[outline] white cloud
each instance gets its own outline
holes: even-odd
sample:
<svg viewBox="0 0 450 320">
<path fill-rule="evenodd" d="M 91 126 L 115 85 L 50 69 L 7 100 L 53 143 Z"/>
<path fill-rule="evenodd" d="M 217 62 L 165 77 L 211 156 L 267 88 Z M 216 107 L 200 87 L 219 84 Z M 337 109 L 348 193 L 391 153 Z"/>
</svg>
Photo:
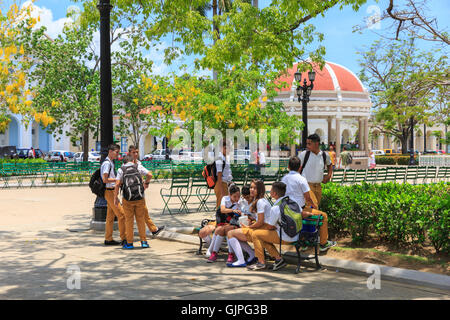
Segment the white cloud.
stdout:
<svg viewBox="0 0 450 320">
<path fill-rule="evenodd" d="M 40 18 L 40 21 L 36 24 L 35 28 L 39 28 L 45 26 L 47 30 L 46 33 L 48 36 L 54 39 L 60 34 L 61 34 L 65 24 L 68 23 L 73 23 L 73 20 L 70 18 L 62 18 L 54 21 L 52 10 L 45 7 L 39 7 L 35 5 L 30 1 L 23 2 L 22 8 L 30 6 L 31 8 L 31 16 L 34 18 Z M 71 6 L 72 10 L 74 6 Z"/>
</svg>

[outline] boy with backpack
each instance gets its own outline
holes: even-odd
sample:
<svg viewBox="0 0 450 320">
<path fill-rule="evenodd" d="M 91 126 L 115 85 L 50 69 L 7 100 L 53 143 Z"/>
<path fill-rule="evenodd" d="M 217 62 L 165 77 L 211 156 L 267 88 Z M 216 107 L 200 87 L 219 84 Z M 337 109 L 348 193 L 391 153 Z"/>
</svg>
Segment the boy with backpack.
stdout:
<svg viewBox="0 0 450 320">
<path fill-rule="evenodd" d="M 253 230 L 252 239 L 254 246 L 255 252 L 258 262 L 247 267 L 250 270 L 261 270 L 267 267 L 265 262 L 264 249 L 266 249 L 270 256 L 275 257 L 275 262 L 272 270 L 276 271 L 284 267 L 287 263 L 281 256 L 274 244 L 279 244 L 281 239 L 281 244 L 289 244 L 298 240 L 301 227 L 301 219 L 314 214 L 302 210 L 295 201 L 291 200 L 285 196 L 286 190 L 286 185 L 282 182 L 273 182 L 270 193 L 271 197 L 276 200 L 271 210 L 267 223 L 277 228 L 271 230 L 265 229 Z M 289 210 L 294 218 L 292 220 L 294 225 L 285 223 L 284 215 Z M 283 210 L 279 208 L 283 205 Z M 284 225 L 287 227 L 282 227 Z"/>
<path fill-rule="evenodd" d="M 123 247 L 125 249 L 133 249 L 134 231 L 134 221 L 135 217 L 141 242 L 142 248 L 150 248 L 146 240 L 145 227 L 145 223 L 144 219 L 145 215 L 148 211 L 145 204 L 144 192 L 148 187 L 151 176 L 148 170 L 134 163 L 134 159 L 132 155 L 126 155 L 123 160 L 123 165 L 118 171 L 116 180 L 116 184 L 114 192 L 114 202 L 117 206 L 119 202 L 118 196 L 120 187 L 122 189 L 123 201 L 123 206 L 125 217 L 126 233 L 127 237 L 126 242 Z M 145 182 L 142 181 L 142 177 L 144 174 L 146 178 Z"/>
<path fill-rule="evenodd" d="M 214 187 L 214 191 L 216 196 L 216 210 L 220 208 L 222 197 L 229 195 L 228 189 L 229 183 L 230 185 L 233 179 L 229 161 L 228 162 L 226 158 L 227 154 L 227 145 L 225 139 L 222 144 L 222 151 L 219 155 L 219 159 L 216 160 L 215 163 L 217 175 L 217 179 Z"/>
<path fill-rule="evenodd" d="M 307 137 L 307 150 L 303 151 L 299 156 L 301 163 L 300 174 L 304 176 L 308 182 L 311 190 L 311 197 L 318 209 L 322 196 L 322 188 L 321 183 L 326 183 L 330 181 L 333 171 L 331 160 L 329 154 L 325 151 L 320 151 L 320 138 L 317 134 L 313 134 Z M 328 173 L 324 177 L 324 169 L 327 168 Z"/>
<path fill-rule="evenodd" d="M 148 209 L 146 206 L 146 213 L 144 217 L 144 220 L 148 228 L 152 234 L 154 236 L 158 235 L 165 227 L 166 226 L 157 227 L 153 222 L 149 216 Z M 141 162 L 139 160 L 139 149 L 137 149 L 134 145 L 130 145 L 128 150 L 129 152 L 128 154 L 132 156 L 134 160 L 133 160 L 136 165 L 137 163 L 138 169 L 139 171 L 144 172 L 148 172 L 145 167 L 143 167 Z M 150 180 L 152 177 L 151 172 L 150 174 Z M 145 177 L 148 173 L 144 173 Z"/>
</svg>

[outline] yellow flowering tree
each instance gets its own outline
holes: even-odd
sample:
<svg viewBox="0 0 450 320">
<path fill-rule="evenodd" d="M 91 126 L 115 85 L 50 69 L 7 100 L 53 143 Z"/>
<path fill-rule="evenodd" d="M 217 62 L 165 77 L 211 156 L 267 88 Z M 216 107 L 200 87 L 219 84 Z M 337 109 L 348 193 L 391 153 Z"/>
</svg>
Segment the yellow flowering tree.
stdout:
<svg viewBox="0 0 450 320">
<path fill-rule="evenodd" d="M 51 122 L 52 118 L 48 117 L 46 112 L 36 113 L 33 103 L 33 95 L 28 86 L 28 72 L 32 65 L 32 59 L 29 53 L 21 42 L 21 31 L 33 28 L 40 18 L 31 18 L 31 7 L 25 7 L 19 8 L 16 2 L 11 5 L 3 12 L 3 2 L 0 2 L 0 132 L 4 132 L 8 127 L 10 120 L 10 113 L 24 115 L 24 121 L 28 122 L 32 115 L 39 122 Z"/>
</svg>

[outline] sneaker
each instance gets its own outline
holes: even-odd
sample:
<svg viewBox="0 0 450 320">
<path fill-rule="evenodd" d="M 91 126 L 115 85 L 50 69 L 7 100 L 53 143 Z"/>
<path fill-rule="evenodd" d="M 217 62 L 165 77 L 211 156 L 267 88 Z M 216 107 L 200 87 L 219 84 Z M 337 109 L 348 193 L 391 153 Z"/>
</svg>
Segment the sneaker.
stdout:
<svg viewBox="0 0 450 320">
<path fill-rule="evenodd" d="M 215 262 L 217 259 L 217 252 L 212 252 L 210 257 L 208 258 L 207 262 L 210 263 Z"/>
<path fill-rule="evenodd" d="M 117 241 L 113 240 L 105 240 L 104 243 L 104 245 L 121 245 L 121 243 Z"/>
<path fill-rule="evenodd" d="M 308 250 L 309 249 L 308 246 L 303 246 L 300 248 L 300 252 L 301 250 L 303 252 Z"/>
<path fill-rule="evenodd" d="M 127 240 L 121 240 L 120 245 L 123 246 L 127 244 Z"/>
<path fill-rule="evenodd" d="M 258 261 L 258 260 L 256 256 L 254 258 L 249 261 L 247 261 L 247 265 L 249 265 L 249 266 L 257 263 Z"/>
<path fill-rule="evenodd" d="M 149 248 L 149 245 L 147 241 L 141 241 L 141 247 L 144 248 Z"/>
<path fill-rule="evenodd" d="M 258 263 L 248 266 L 247 265 L 248 270 L 253 270 L 251 271 L 260 270 L 266 269 L 266 265 L 259 262 L 256 262 Z"/>
<path fill-rule="evenodd" d="M 228 268 L 229 267 L 246 267 L 247 265 L 245 262 L 242 264 L 228 263 L 226 264 Z"/>
<path fill-rule="evenodd" d="M 273 265 L 273 269 L 271 270 L 275 271 L 280 269 L 287 265 L 286 261 L 282 258 L 278 260 L 275 260 L 275 263 Z"/>
<path fill-rule="evenodd" d="M 122 248 L 125 249 L 134 249 L 133 243 L 125 243 Z"/>
<path fill-rule="evenodd" d="M 163 227 L 158 227 L 158 229 L 154 232 L 152 232 L 153 237 L 154 236 L 157 236 L 163 229 L 164 231 L 165 226 L 161 226 Z"/>
<path fill-rule="evenodd" d="M 337 243 L 334 241 L 329 241 L 329 239 L 325 245 L 320 245 L 319 251 L 320 250 L 322 252 L 326 251 L 330 248 L 334 246 L 336 246 Z"/>
<path fill-rule="evenodd" d="M 209 258 L 211 255 L 211 253 L 208 249 L 205 253 L 205 258 Z"/>
<path fill-rule="evenodd" d="M 227 263 L 233 263 L 235 259 L 235 257 L 234 253 L 228 253 Z"/>
</svg>

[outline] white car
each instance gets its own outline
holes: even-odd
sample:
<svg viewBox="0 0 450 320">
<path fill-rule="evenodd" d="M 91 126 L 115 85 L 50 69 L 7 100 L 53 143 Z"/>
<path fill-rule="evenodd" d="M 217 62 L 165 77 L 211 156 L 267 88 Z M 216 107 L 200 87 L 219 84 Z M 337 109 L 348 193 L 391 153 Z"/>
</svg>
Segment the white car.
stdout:
<svg viewBox="0 0 450 320">
<path fill-rule="evenodd" d="M 242 162 L 242 161 L 247 162 L 249 162 L 251 158 L 251 151 L 246 149 L 235 149 L 234 152 L 234 160 Z"/>
<path fill-rule="evenodd" d="M 101 155 L 99 152 L 89 152 L 88 155 L 88 160 L 89 162 L 93 162 L 100 161 Z M 82 162 L 83 160 L 83 152 L 79 152 L 75 154 L 75 162 Z"/>
<path fill-rule="evenodd" d="M 373 152 L 375 156 L 380 155 L 385 155 L 385 152 L 382 150 L 372 150 L 372 152 Z"/>
<path fill-rule="evenodd" d="M 158 149 L 151 153 L 144 156 L 145 161 L 156 160 L 165 160 L 166 158 L 166 149 Z M 169 158 L 171 153 L 169 149 Z"/>
<path fill-rule="evenodd" d="M 68 156 L 70 152 L 69 151 L 61 150 L 53 150 L 49 152 L 45 158 L 46 161 L 53 162 L 59 162 L 63 161 L 65 162 L 69 161 L 69 157 Z M 62 159 L 61 157 L 62 154 Z"/>
</svg>

